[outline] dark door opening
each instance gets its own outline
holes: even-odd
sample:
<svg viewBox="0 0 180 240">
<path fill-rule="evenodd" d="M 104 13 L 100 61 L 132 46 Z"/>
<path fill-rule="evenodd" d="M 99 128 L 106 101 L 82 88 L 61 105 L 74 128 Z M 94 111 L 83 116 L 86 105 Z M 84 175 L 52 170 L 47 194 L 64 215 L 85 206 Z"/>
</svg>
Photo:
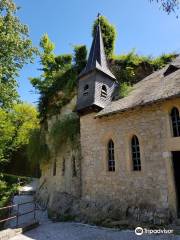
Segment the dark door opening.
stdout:
<svg viewBox="0 0 180 240">
<path fill-rule="evenodd" d="M 180 151 L 174 151 L 176 152 L 172 152 L 173 161 L 174 173 L 175 186 L 176 190 L 177 206 L 177 212 L 178 210 L 177 214 L 179 218 L 180 216 Z"/>
</svg>

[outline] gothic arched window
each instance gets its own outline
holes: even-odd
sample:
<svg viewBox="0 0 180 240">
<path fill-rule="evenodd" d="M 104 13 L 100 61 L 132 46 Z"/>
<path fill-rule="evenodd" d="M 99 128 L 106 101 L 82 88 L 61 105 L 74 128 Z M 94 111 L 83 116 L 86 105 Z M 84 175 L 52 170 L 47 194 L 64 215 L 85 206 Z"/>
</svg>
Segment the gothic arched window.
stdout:
<svg viewBox="0 0 180 240">
<path fill-rule="evenodd" d="M 180 118 L 178 109 L 175 107 L 174 107 L 171 112 L 171 119 L 172 123 L 173 135 L 175 137 L 179 137 L 180 135 Z"/>
<path fill-rule="evenodd" d="M 88 95 L 89 89 L 89 85 L 87 83 L 84 87 L 83 95 L 85 96 Z"/>
<path fill-rule="evenodd" d="M 139 141 L 137 137 L 138 136 L 133 136 L 131 142 L 132 154 L 133 170 L 135 171 L 139 171 L 141 170 L 141 166 L 140 151 Z"/>
<path fill-rule="evenodd" d="M 72 157 L 72 175 L 73 177 L 77 176 L 76 165 L 76 160 L 74 154 Z"/>
<path fill-rule="evenodd" d="M 107 88 L 104 84 L 101 89 L 101 97 L 106 98 L 107 96 Z"/>
<path fill-rule="evenodd" d="M 65 174 L 65 158 L 63 158 L 62 165 L 62 176 L 66 175 Z"/>
<path fill-rule="evenodd" d="M 56 176 L 56 159 L 54 159 L 53 164 L 53 176 Z"/>
<path fill-rule="evenodd" d="M 111 139 L 108 143 L 108 171 L 115 171 L 115 164 L 114 149 L 114 143 Z"/>
</svg>

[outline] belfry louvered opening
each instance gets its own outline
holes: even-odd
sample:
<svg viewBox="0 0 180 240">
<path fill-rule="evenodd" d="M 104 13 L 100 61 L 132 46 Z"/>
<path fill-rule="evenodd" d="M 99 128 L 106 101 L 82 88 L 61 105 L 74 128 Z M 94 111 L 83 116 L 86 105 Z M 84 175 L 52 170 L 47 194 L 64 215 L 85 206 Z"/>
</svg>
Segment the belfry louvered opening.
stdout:
<svg viewBox="0 0 180 240">
<path fill-rule="evenodd" d="M 101 89 L 101 97 L 106 98 L 107 96 L 107 88 L 104 84 Z"/>
</svg>

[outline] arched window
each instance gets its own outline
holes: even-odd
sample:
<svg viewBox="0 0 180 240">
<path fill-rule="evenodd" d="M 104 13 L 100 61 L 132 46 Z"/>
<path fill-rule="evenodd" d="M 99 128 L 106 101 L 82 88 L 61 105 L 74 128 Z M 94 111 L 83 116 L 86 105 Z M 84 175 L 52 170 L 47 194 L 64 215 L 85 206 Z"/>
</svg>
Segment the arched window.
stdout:
<svg viewBox="0 0 180 240">
<path fill-rule="evenodd" d="M 175 137 L 179 137 L 180 135 L 180 118 L 178 109 L 175 107 L 174 107 L 171 112 L 171 119 L 172 123 L 173 135 Z"/>
<path fill-rule="evenodd" d="M 72 157 L 72 175 L 73 177 L 77 176 L 76 166 L 76 162 L 74 154 Z"/>
<path fill-rule="evenodd" d="M 56 176 L 56 159 L 54 159 L 53 166 L 53 176 Z"/>
<path fill-rule="evenodd" d="M 115 171 L 115 164 L 114 149 L 114 143 L 111 139 L 108 144 L 108 170 L 111 171 Z"/>
<path fill-rule="evenodd" d="M 103 85 L 101 91 L 101 97 L 106 98 L 107 96 L 107 89 L 105 85 Z"/>
<path fill-rule="evenodd" d="M 62 176 L 66 175 L 65 174 L 65 158 L 63 158 L 62 165 Z"/>
<path fill-rule="evenodd" d="M 89 85 L 87 83 L 84 87 L 83 95 L 85 96 L 88 95 L 89 89 Z"/>
<path fill-rule="evenodd" d="M 139 171 L 141 170 L 141 166 L 140 151 L 139 141 L 137 137 L 138 136 L 133 136 L 132 139 L 131 143 L 132 153 L 132 154 L 133 170 L 135 171 Z"/>
</svg>

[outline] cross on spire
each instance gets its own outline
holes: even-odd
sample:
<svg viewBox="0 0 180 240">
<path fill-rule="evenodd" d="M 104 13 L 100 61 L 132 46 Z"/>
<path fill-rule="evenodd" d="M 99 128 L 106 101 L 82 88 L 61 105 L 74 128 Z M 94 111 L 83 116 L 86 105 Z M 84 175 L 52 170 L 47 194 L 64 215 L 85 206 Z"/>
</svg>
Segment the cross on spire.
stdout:
<svg viewBox="0 0 180 240">
<path fill-rule="evenodd" d="M 100 23 L 100 19 L 101 15 L 99 12 L 97 16 L 98 21 L 98 25 Z"/>
</svg>

